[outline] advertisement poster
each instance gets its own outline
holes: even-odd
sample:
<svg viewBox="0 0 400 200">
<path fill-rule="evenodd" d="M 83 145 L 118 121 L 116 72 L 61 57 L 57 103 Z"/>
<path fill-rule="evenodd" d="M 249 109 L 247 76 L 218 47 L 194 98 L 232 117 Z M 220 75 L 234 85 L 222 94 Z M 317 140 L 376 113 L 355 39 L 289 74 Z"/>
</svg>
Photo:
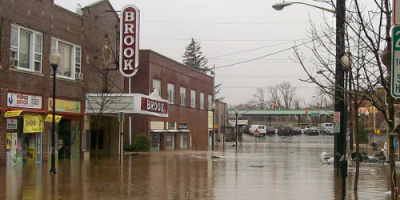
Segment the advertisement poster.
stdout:
<svg viewBox="0 0 400 200">
<path fill-rule="evenodd" d="M 12 144 L 11 139 L 11 133 L 7 133 L 6 143 L 6 147 L 7 151 L 9 149 L 11 149 L 11 142 Z"/>
</svg>

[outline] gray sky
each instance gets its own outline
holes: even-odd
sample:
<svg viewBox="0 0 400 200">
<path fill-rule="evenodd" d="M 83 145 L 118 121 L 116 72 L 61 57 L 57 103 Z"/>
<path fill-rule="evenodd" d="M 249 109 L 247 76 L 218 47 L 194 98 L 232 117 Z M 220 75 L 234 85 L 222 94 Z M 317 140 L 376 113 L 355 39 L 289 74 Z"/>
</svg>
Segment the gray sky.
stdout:
<svg viewBox="0 0 400 200">
<path fill-rule="evenodd" d="M 290 59 L 294 57 L 291 47 L 300 43 L 310 41 L 309 32 L 310 28 L 309 17 L 315 23 L 322 23 L 324 15 L 334 25 L 335 19 L 334 15 L 315 8 L 302 5 L 292 5 L 280 11 L 273 10 L 272 5 L 282 0 L 134 0 L 125 1 L 119 0 L 110 0 L 115 10 L 119 11 L 127 4 L 135 5 L 141 11 L 140 44 L 140 49 L 150 49 L 177 61 L 182 63 L 182 56 L 192 37 L 200 43 L 203 53 L 209 61 L 208 66 L 216 68 L 216 84 L 223 82 L 220 95 L 225 97 L 224 101 L 230 105 L 244 103 L 250 100 L 258 87 L 266 88 L 287 81 L 297 88 L 297 95 L 303 98 L 306 102 L 310 102 L 315 92 L 316 85 L 299 81 L 298 78 L 307 79 L 306 74 L 301 66 Z M 78 3 L 84 7 L 96 1 L 94 0 L 55 0 L 56 4 L 70 10 L 75 11 Z M 304 48 L 299 48 L 307 58 L 311 58 L 311 54 Z M 308 0 L 304 0 L 303 2 L 324 6 L 328 5 Z M 306 62 L 308 69 L 313 67 L 310 62 Z"/>
</svg>

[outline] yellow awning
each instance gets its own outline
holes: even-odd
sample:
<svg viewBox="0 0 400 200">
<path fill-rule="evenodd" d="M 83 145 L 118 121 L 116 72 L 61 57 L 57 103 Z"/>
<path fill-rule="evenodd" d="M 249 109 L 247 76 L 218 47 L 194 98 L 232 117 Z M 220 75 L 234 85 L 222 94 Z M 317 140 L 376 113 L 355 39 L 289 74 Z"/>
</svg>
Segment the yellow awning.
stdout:
<svg viewBox="0 0 400 200">
<path fill-rule="evenodd" d="M 4 116 L 5 117 L 15 117 L 20 115 L 23 111 L 21 110 L 16 110 L 12 111 L 7 111 Z"/>
<path fill-rule="evenodd" d="M 45 119 L 45 122 L 52 122 L 53 116 L 52 114 L 48 114 Z M 60 119 L 61 121 L 62 116 L 58 115 L 55 115 L 55 122 L 58 123 L 59 123 Z"/>
</svg>

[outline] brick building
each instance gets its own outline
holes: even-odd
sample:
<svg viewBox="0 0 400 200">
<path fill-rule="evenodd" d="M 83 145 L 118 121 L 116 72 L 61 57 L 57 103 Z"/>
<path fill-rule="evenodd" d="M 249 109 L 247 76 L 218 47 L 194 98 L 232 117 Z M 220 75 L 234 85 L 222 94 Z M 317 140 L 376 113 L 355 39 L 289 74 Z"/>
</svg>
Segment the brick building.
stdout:
<svg viewBox="0 0 400 200">
<path fill-rule="evenodd" d="M 50 159 L 51 135 L 51 123 L 44 120 L 53 110 L 53 78 L 48 56 L 52 49 L 57 49 L 62 57 L 57 69 L 56 88 L 56 114 L 62 117 L 56 128 L 57 134 L 56 147 L 58 159 L 81 158 L 84 154 L 94 154 L 97 140 L 100 155 L 117 154 L 118 138 L 118 123 L 116 114 L 85 114 L 85 93 L 137 93 L 148 95 L 156 88 L 162 98 L 169 100 L 169 118 L 163 118 L 139 114 L 126 115 L 124 131 L 124 144 L 130 144 L 137 133 L 144 133 L 152 139 L 152 150 L 184 149 L 193 147 L 206 149 L 210 140 L 207 136 L 208 130 L 207 124 L 211 106 L 213 90 L 213 78 L 149 50 L 140 51 L 139 72 L 130 80 L 119 73 L 117 62 L 119 18 L 108 0 L 104 0 L 85 7 L 77 14 L 54 4 L 54 0 L 2 0 L 0 6 L 0 165 L 22 163 L 39 163 Z"/>
<path fill-rule="evenodd" d="M 152 151 L 193 148 L 206 150 L 209 145 L 208 128 L 209 115 L 211 112 L 211 106 L 213 99 L 213 77 L 206 75 L 175 61 L 150 50 L 141 50 L 139 56 L 139 69 L 136 75 L 132 77 L 131 82 L 132 93 L 149 94 L 155 90 L 164 99 L 168 99 L 169 106 L 168 118 L 155 117 L 138 114 L 130 115 L 130 122 L 131 130 L 133 135 L 144 133 L 150 137 L 152 142 L 151 147 Z M 129 137 L 125 135 L 124 141 L 129 141 Z"/>
<path fill-rule="evenodd" d="M 90 132 L 90 123 L 84 124 L 91 117 L 85 117 L 83 111 L 86 92 L 101 92 L 105 90 L 104 75 L 105 71 L 115 87 L 107 87 L 108 92 L 123 92 L 123 79 L 117 70 L 106 70 L 106 68 L 115 68 L 115 64 L 106 64 L 114 55 L 107 52 L 105 47 L 116 49 L 116 28 L 118 24 L 118 17 L 113 11 L 111 4 L 107 1 L 102 1 L 84 8 L 82 13 L 77 14 L 55 5 L 53 0 L 5 0 L 0 3 L 1 16 L 0 67 L 0 164 L 31 163 L 38 163 L 50 159 L 51 123 L 45 121 L 46 116 L 52 113 L 53 81 L 49 59 L 50 49 L 58 49 L 62 59 L 58 65 L 56 83 L 56 114 L 62 116 L 57 131 L 58 159 L 69 158 L 78 158 L 82 156 L 82 152 L 89 149 L 85 140 L 91 140 L 86 134 Z M 5 117 L 8 112 L 11 117 Z M 13 113 L 9 111 L 18 111 Z"/>
</svg>

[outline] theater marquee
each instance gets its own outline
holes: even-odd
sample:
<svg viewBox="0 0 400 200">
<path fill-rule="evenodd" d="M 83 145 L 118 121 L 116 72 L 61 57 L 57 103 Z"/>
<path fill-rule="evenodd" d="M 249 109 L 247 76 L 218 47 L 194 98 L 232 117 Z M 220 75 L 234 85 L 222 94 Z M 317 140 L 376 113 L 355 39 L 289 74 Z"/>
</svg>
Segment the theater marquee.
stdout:
<svg viewBox="0 0 400 200">
<path fill-rule="evenodd" d="M 119 68 L 122 75 L 126 77 L 131 77 L 135 75 L 138 71 L 139 57 L 139 33 L 140 17 L 140 13 L 138 8 L 132 5 L 127 5 L 122 9 L 121 13 L 120 36 L 120 53 Z"/>
</svg>

